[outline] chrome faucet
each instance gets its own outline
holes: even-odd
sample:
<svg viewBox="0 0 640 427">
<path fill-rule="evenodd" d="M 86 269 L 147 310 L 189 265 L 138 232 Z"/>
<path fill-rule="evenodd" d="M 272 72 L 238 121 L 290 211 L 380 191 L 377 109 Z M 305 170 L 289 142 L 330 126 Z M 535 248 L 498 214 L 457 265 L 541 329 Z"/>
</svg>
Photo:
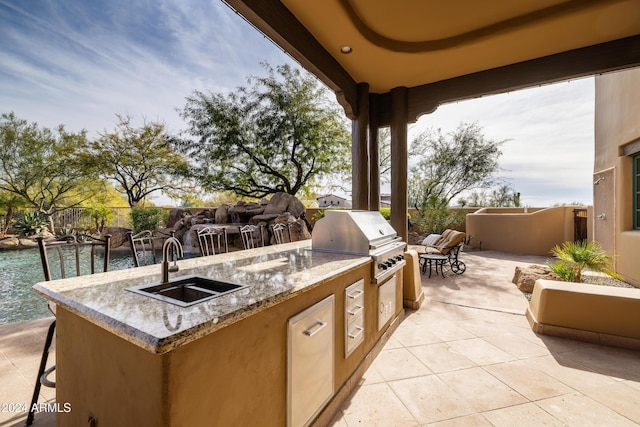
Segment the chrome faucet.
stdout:
<svg viewBox="0 0 640 427">
<path fill-rule="evenodd" d="M 167 283 L 169 280 L 169 272 L 174 272 L 178 271 L 177 259 L 183 256 L 183 248 L 178 239 L 174 237 L 169 237 L 164 242 L 162 250 L 162 283 Z M 173 261 L 173 265 L 170 265 L 170 261 Z"/>
</svg>

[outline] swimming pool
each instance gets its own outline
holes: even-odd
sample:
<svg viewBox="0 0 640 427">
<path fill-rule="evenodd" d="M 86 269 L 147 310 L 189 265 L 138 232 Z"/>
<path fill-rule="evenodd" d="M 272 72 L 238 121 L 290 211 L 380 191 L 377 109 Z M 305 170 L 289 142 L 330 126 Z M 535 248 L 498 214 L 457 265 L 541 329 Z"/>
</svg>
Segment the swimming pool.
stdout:
<svg viewBox="0 0 640 427">
<path fill-rule="evenodd" d="M 0 251 L 0 324 L 4 324 L 37 319 L 52 315 L 47 306 L 46 300 L 32 290 L 32 286 L 38 282 L 44 281 L 44 277 L 39 254 L 37 249 L 25 249 L 21 250 L 8 250 Z M 133 262 L 129 251 L 111 251 L 109 271 L 124 269 L 133 267 Z M 68 275 L 75 275 L 75 266 L 68 270 Z M 102 258 L 96 261 L 96 266 L 102 265 Z M 52 272 L 56 276 L 51 266 Z"/>
</svg>

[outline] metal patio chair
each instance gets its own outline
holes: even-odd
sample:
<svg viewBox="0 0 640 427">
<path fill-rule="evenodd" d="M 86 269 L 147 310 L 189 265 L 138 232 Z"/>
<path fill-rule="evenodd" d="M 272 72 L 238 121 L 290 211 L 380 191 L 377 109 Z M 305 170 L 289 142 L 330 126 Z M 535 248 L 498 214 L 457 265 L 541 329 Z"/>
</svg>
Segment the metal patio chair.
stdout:
<svg viewBox="0 0 640 427">
<path fill-rule="evenodd" d="M 201 256 L 215 255 L 217 253 L 228 252 L 228 237 L 226 228 L 222 227 L 207 227 L 197 230 L 198 243 Z"/>
<path fill-rule="evenodd" d="M 77 236 L 69 235 L 52 242 L 45 242 L 43 237 L 36 238 L 38 244 L 45 281 L 53 280 L 50 267 L 53 261 L 59 267 L 59 279 L 67 278 L 67 269 L 75 269 L 75 275 L 79 276 L 96 272 L 96 248 L 102 248 L 103 256 L 100 271 L 108 271 L 110 255 L 110 243 L 111 235 L 104 235 L 102 239 L 86 236 L 87 241 L 78 241 Z M 35 413 L 34 409 L 42 385 L 48 387 L 55 388 L 55 382 L 47 378 L 55 369 L 55 365 L 46 368 L 48 357 L 54 334 L 56 321 L 54 320 L 49 327 L 42 355 L 26 424 L 30 426 L 33 422 Z M 91 261 L 89 267 L 84 269 L 81 261 L 87 258 Z M 55 316 L 55 304 L 49 304 L 49 308 Z"/>
<path fill-rule="evenodd" d="M 280 223 L 272 226 L 273 233 L 276 244 L 280 244 L 288 242 L 292 242 L 291 232 L 289 224 Z"/>
<path fill-rule="evenodd" d="M 262 231 L 262 227 L 253 225 L 246 225 L 240 228 L 240 233 L 244 249 L 251 249 L 259 247 L 264 246 L 264 239 Z"/>
<path fill-rule="evenodd" d="M 144 230 L 134 235 L 131 231 L 127 232 L 127 239 L 128 239 L 134 265 L 134 267 L 138 267 L 141 265 L 156 264 L 157 262 L 156 252 L 161 250 L 163 242 L 169 237 L 174 237 L 175 231 L 171 230 L 170 234 L 163 233 L 157 230 L 153 231 L 149 230 Z"/>
</svg>

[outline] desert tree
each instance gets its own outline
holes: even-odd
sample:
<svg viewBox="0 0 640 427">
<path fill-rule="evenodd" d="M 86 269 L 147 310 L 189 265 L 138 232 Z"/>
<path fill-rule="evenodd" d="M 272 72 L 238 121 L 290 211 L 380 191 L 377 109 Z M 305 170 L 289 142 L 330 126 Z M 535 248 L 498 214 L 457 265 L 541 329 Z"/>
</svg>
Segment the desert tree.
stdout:
<svg viewBox="0 0 640 427">
<path fill-rule="evenodd" d="M 55 131 L 18 118 L 13 112 L 1 114 L 0 120 L 0 191 L 17 195 L 29 207 L 34 208 L 53 231 L 52 216 L 63 209 L 78 206 L 98 189 L 100 183 L 92 172 L 82 160 L 82 156 L 88 145 L 86 131 L 76 132 L 67 132 L 61 124 Z"/>
<path fill-rule="evenodd" d="M 295 195 L 300 192 L 305 193 L 331 175 L 346 174 L 350 171 L 351 143 L 346 121 L 335 102 L 330 102 L 325 88 L 311 75 L 286 65 L 274 67 L 264 64 L 267 75 L 260 77 L 249 77 L 247 86 L 238 88 L 228 94 L 195 92 L 189 97 L 181 114 L 188 124 L 188 137 L 182 139 L 183 150 L 193 160 L 194 174 L 200 184 L 208 191 L 231 191 L 241 196 L 260 198 L 280 191 Z"/>
<path fill-rule="evenodd" d="M 448 203 L 454 198 L 465 191 L 490 188 L 495 182 L 494 176 L 499 170 L 498 160 L 502 153 L 500 147 L 506 141 L 498 141 L 485 138 L 482 132 L 482 128 L 475 123 L 461 123 L 455 131 L 445 134 L 439 129 L 435 131 L 429 130 L 421 134 L 411 142 L 410 154 L 416 161 L 411 169 L 409 187 L 409 198 L 412 206 L 419 205 L 428 201 L 433 196 Z"/>
<path fill-rule="evenodd" d="M 125 195 L 130 208 L 138 206 L 151 194 L 163 191 L 168 192 L 180 191 L 186 185 L 184 178 L 187 173 L 188 164 L 184 156 L 178 152 L 174 144 L 174 139 L 167 133 L 165 124 L 160 122 L 145 122 L 139 127 L 133 126 L 131 117 L 118 115 L 118 123 L 113 131 L 100 133 L 98 138 L 91 142 L 90 148 L 84 159 L 101 177 L 114 183 L 115 189 Z"/>
</svg>

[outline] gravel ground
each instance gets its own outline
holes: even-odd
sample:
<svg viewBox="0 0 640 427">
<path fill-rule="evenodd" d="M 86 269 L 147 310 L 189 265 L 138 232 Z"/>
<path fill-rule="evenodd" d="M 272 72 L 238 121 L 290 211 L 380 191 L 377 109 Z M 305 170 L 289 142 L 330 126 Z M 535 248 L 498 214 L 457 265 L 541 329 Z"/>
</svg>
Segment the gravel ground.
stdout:
<svg viewBox="0 0 640 427">
<path fill-rule="evenodd" d="M 636 287 L 626 282 L 618 280 L 614 278 L 604 274 L 586 272 L 583 275 L 583 283 L 598 285 L 619 287 L 628 288 L 636 288 Z M 529 302 L 531 299 L 531 292 L 523 292 L 523 293 Z"/>
</svg>

